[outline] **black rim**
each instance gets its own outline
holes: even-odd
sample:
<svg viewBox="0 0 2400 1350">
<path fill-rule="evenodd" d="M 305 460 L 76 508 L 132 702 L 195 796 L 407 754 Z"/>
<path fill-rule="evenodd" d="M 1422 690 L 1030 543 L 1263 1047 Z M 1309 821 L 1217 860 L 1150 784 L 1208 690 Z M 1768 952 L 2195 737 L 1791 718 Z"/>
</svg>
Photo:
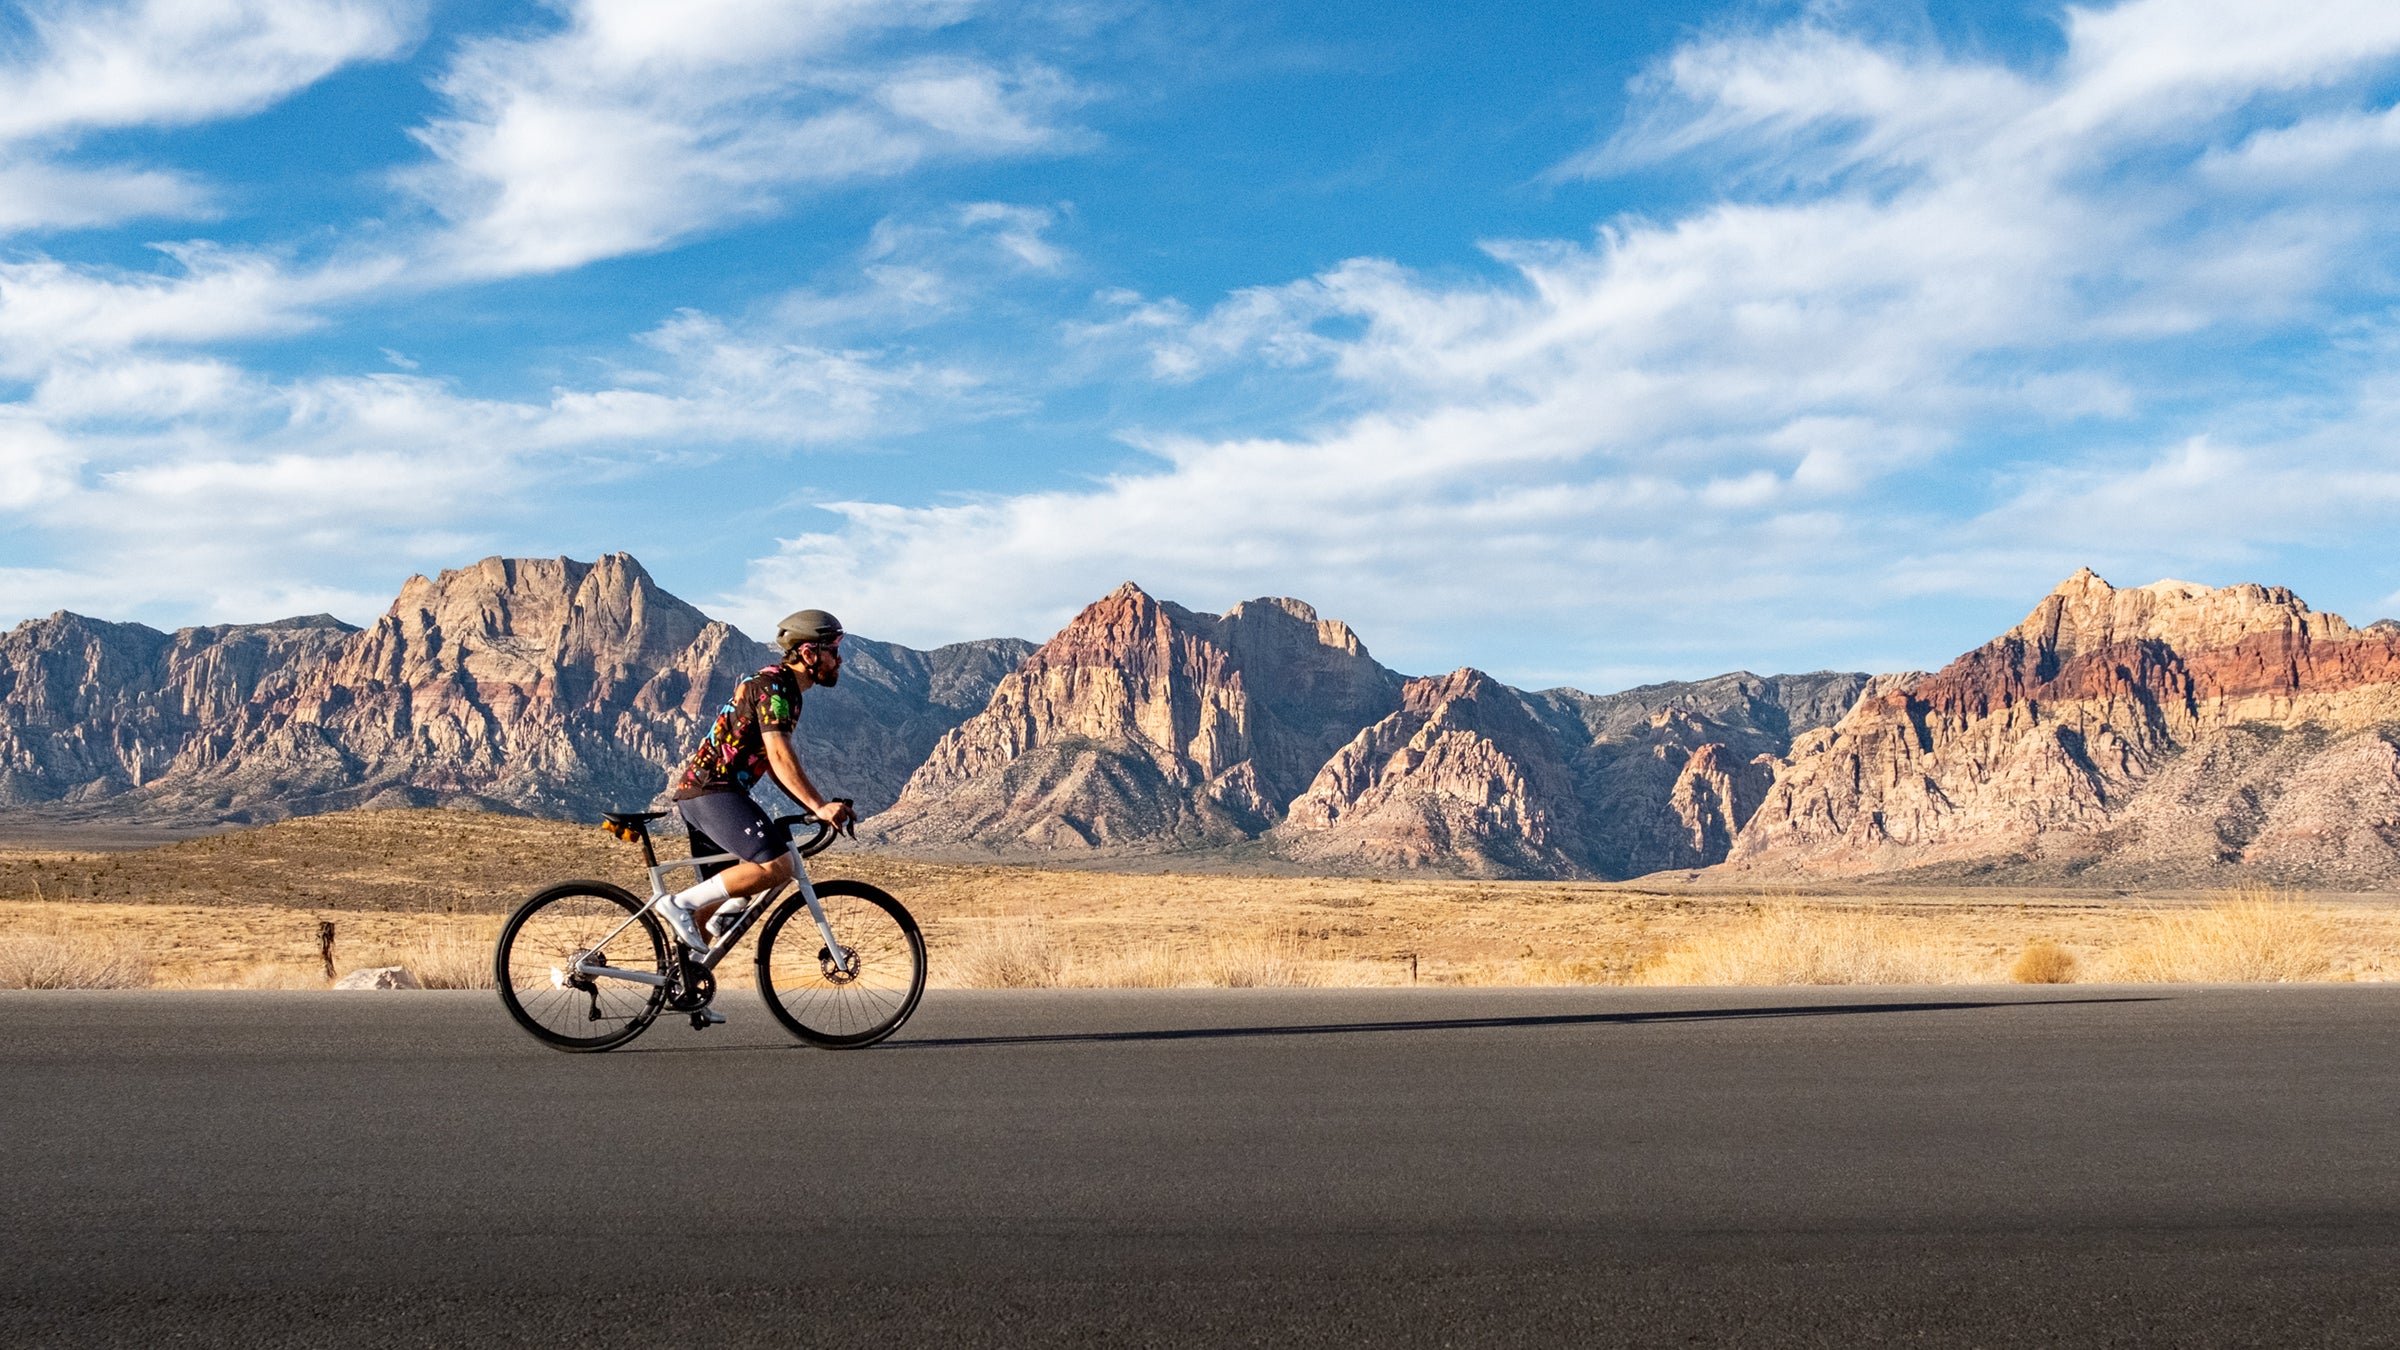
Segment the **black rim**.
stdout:
<svg viewBox="0 0 2400 1350">
<path fill-rule="evenodd" d="M 586 951 L 645 906 L 628 893 L 607 883 L 576 882 L 548 889 L 520 906 L 503 930 L 495 954 L 495 979 L 502 1002 L 519 1025 L 546 1044 L 570 1051 L 606 1050 L 629 1039 L 650 1024 L 664 998 L 664 989 L 621 980 L 582 981 L 566 974 L 577 952 Z M 608 941 L 603 952 L 605 963 L 618 968 L 664 974 L 666 958 L 665 940 L 655 921 L 645 916 Z"/>
<path fill-rule="evenodd" d="M 768 1008 L 787 1029 L 807 1043 L 832 1048 L 857 1048 L 884 1039 L 908 1019 L 922 994 L 925 978 L 925 948 L 916 923 L 898 901 L 879 889 L 861 882 L 829 881 L 815 888 L 837 938 L 858 956 L 855 970 L 830 970 L 824 947 L 803 899 L 794 895 L 768 919 L 757 957 L 758 980 Z"/>
</svg>

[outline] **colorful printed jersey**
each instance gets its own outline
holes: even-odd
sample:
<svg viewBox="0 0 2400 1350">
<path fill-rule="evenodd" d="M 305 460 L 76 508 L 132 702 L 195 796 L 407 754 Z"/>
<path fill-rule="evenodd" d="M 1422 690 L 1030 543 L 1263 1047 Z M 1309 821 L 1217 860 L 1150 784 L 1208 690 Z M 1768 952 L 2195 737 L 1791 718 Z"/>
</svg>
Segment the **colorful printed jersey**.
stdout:
<svg viewBox="0 0 2400 1350">
<path fill-rule="evenodd" d="M 712 792 L 745 792 L 769 770 L 764 741 L 767 735 L 789 736 L 796 726 L 801 708 L 801 693 L 795 672 L 779 662 L 741 680 L 716 718 L 710 734 L 696 750 L 676 780 L 672 795 L 677 801 Z"/>
</svg>

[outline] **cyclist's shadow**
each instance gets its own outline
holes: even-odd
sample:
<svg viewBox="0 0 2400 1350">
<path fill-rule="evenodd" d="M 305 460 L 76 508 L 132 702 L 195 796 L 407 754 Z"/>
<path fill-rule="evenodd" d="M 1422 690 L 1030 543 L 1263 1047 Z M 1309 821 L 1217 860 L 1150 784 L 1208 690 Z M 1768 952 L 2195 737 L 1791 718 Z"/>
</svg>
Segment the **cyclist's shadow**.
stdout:
<svg viewBox="0 0 2400 1350">
<path fill-rule="evenodd" d="M 2163 996 L 2126 995 L 2069 999 L 1966 1000 L 1794 1005 L 1738 1008 L 1668 1009 L 1595 1013 L 1524 1015 L 1315 1023 L 935 1037 L 891 1040 L 884 1049 L 932 1049 L 1021 1045 L 1145 1043 L 1227 1039 L 1465 1031 L 1727 1021 L 2129 1003 L 2162 1001 Z"/>
</svg>

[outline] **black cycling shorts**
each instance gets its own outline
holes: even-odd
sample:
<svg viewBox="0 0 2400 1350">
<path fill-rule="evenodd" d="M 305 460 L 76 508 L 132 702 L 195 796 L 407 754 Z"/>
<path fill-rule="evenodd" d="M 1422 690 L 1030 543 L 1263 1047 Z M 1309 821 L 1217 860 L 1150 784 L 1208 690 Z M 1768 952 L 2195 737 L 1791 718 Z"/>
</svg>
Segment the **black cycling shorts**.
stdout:
<svg viewBox="0 0 2400 1350">
<path fill-rule="evenodd" d="M 729 852 L 755 864 L 766 864 L 789 853 L 792 845 L 788 830 L 772 821 L 746 792 L 710 792 L 674 803 L 686 826 L 717 844 L 716 851 Z"/>
</svg>

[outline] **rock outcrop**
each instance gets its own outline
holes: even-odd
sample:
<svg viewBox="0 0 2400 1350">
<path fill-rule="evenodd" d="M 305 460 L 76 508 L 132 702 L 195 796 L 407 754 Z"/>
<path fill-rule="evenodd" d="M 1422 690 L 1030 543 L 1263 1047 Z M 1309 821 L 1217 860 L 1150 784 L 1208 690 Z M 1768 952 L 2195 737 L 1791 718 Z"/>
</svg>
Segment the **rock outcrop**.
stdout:
<svg viewBox="0 0 2400 1350">
<path fill-rule="evenodd" d="M 248 822 L 362 805 L 452 805 L 573 815 L 650 803 L 738 677 L 772 660 L 772 651 L 662 590 L 632 557 L 618 553 L 596 561 L 488 559 L 471 567 L 410 579 L 385 615 L 362 631 L 323 616 L 271 624 L 159 631 L 61 613 L 0 635 L 0 801 L 44 807 L 53 817 Z M 1030 647 L 1007 639 L 924 652 L 854 638 L 842 685 L 810 693 L 802 726 L 821 787 L 858 797 L 867 810 L 887 805 L 930 745 L 982 703 L 1002 671 Z"/>
<path fill-rule="evenodd" d="M 1768 785 L 1767 760 L 1786 751 L 1792 734 L 1838 718 L 1867 681 L 1866 675 L 1728 676 L 1598 697 L 1564 689 L 1527 695 L 1469 668 L 1435 679 L 1405 680 L 1372 660 L 1351 630 L 1292 599 L 1255 600 L 1211 616 L 1158 600 L 1129 583 L 1085 611 L 997 686 L 990 706 L 938 742 L 892 811 L 870 825 L 870 837 L 901 848 L 1013 855 L 1150 852 L 1237 847 L 1309 866 L 1382 871 L 1423 868 L 1486 876 L 1613 877 L 1719 862 Z"/>
<path fill-rule="evenodd" d="M 1518 693 L 1477 670 L 1463 668 L 1441 678 L 1409 680 L 1402 688 L 1400 708 L 1361 731 L 1329 759 L 1290 807 L 1276 837 L 1278 852 L 1297 861 L 1376 869 L 1427 868 L 1484 876 L 1589 876 L 1583 813 L 1554 733 L 1537 718 Z"/>
<path fill-rule="evenodd" d="M 1850 874 L 1922 870 L 2018 879 L 2202 876 L 2214 869 L 2245 866 L 2297 877 L 2390 875 L 2400 860 L 2389 841 L 2400 836 L 2400 629 L 2355 629 L 2337 616 L 2313 612 L 2288 590 L 2248 585 L 2215 589 L 2172 581 L 2120 591 L 2085 569 L 2063 583 L 2016 628 L 1937 672 L 1871 692 L 1835 727 L 1801 738 L 1729 854 L 1732 868 Z"/>
<path fill-rule="evenodd" d="M 1774 758 L 1786 752 L 1793 737 L 1838 719 L 1870 681 L 1863 674 L 1836 672 L 1762 677 L 1739 671 L 1701 681 L 1651 685 L 1600 697 L 1565 688 L 1529 696 L 1563 744 L 1587 826 L 1582 854 L 1593 875 L 1615 879 L 1710 865 L 1726 858 L 1734 834 L 1764 796 Z"/>
<path fill-rule="evenodd" d="M 895 844 L 1008 851 L 1191 848 L 1241 843 L 1270 828 L 1333 751 L 1397 704 L 1401 677 L 1378 665 L 1343 623 L 1321 620 L 1300 601 L 1264 598 L 1211 616 L 1155 599 L 1130 582 L 1092 605 L 998 684 L 988 706 L 937 742 L 891 811 L 873 823 L 872 836 Z"/>
<path fill-rule="evenodd" d="M 110 623 L 60 611 L 0 636 L 0 801 L 16 808 L 40 804 L 94 805 L 192 777 L 220 759 L 252 706 L 290 700 L 301 682 L 342 653 L 358 631 L 324 614 L 268 624 L 188 628 L 169 635 L 138 624 Z"/>
</svg>

